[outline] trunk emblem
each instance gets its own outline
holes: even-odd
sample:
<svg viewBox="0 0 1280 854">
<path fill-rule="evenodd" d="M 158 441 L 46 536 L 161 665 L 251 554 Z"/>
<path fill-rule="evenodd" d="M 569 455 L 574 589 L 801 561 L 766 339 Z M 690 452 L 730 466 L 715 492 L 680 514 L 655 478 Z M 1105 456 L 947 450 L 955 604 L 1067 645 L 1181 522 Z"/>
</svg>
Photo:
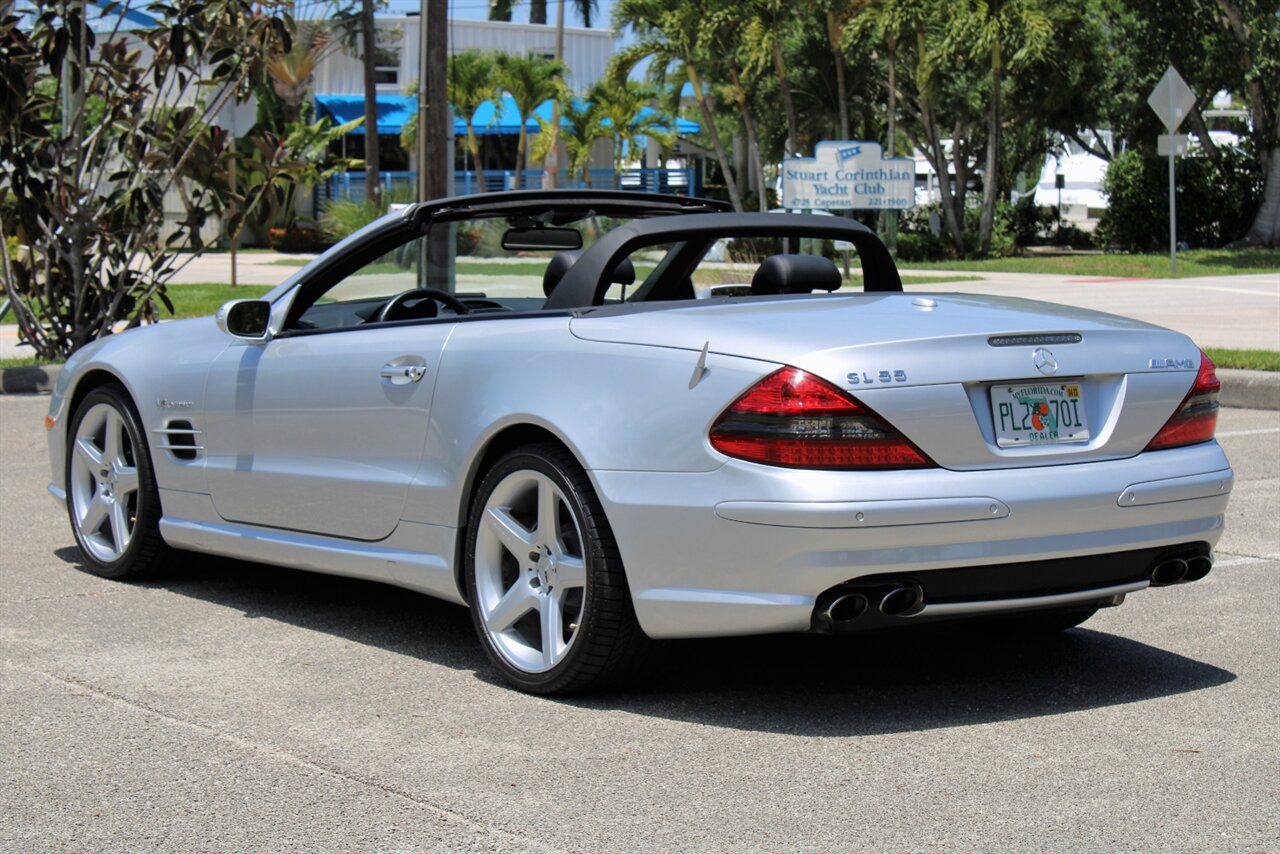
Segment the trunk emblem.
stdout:
<svg viewBox="0 0 1280 854">
<path fill-rule="evenodd" d="M 1042 347 L 1037 349 L 1032 353 L 1033 363 L 1039 372 L 1047 376 L 1055 375 L 1058 370 L 1058 363 L 1053 353 L 1047 349 Z"/>
</svg>

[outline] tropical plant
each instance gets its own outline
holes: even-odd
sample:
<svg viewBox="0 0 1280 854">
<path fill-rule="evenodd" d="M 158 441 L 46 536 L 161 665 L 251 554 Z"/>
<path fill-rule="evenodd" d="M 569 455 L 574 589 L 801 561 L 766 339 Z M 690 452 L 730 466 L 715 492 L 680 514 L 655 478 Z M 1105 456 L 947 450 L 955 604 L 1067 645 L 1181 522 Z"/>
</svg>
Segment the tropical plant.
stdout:
<svg viewBox="0 0 1280 854">
<path fill-rule="evenodd" d="M 263 238 L 269 228 L 289 228 L 294 222 L 298 188 L 313 186 L 335 174 L 360 166 L 360 160 L 328 157 L 331 144 L 358 128 L 365 121 L 362 117 L 334 128 L 326 117 L 312 124 L 299 120 L 279 134 L 262 128 L 236 143 L 239 149 L 235 190 L 237 203 L 233 208 L 227 224 L 228 234 L 234 246 L 246 224 L 256 228 Z"/>
<path fill-rule="evenodd" d="M 0 20 L 0 161 L 8 175 L 0 190 L 0 241 L 13 233 L 24 247 L 15 260 L 0 254 L 5 292 L 13 304 L 22 338 L 43 358 L 62 359 L 125 319 L 133 325 L 156 313 L 157 302 L 173 310 L 163 288 L 184 263 L 175 247 L 203 248 L 202 231 L 210 215 L 222 213 L 225 198 L 194 181 L 187 215 L 178 223 L 166 223 L 164 198 L 183 175 L 233 156 L 212 118 L 264 79 L 266 61 L 292 49 L 286 18 L 277 4 L 234 0 L 180 0 L 148 7 L 157 24 L 139 33 L 93 33 L 82 17 L 83 4 L 74 0 L 34 0 L 24 20 L 11 12 Z M 88 122 L 90 104 L 102 111 L 97 122 Z M 53 78 L 52 89 L 37 82 Z"/>
<path fill-rule="evenodd" d="M 748 16 L 741 32 L 749 68 L 756 69 L 771 65 L 777 78 L 787 124 L 786 154 L 794 156 L 799 152 L 801 143 L 800 132 L 784 48 L 784 42 L 797 20 L 789 3 L 784 0 L 747 0 L 744 7 Z"/>
<path fill-rule="evenodd" d="M 492 21 L 501 21 L 508 22 L 512 20 L 516 0 L 490 0 L 489 5 L 488 19 Z M 593 16 L 598 10 L 598 0 L 574 0 L 574 5 L 586 28 L 592 28 Z M 530 23 L 539 24 L 547 24 L 547 0 L 530 0 Z M 558 0 L 562 5 L 565 0 Z"/>
<path fill-rule="evenodd" d="M 983 195 L 979 234 L 979 253 L 988 254 L 991 249 L 996 204 L 1000 187 L 1001 145 L 1003 131 L 1002 92 L 1006 64 L 1014 66 L 1041 59 L 1053 48 L 1056 27 L 1049 0 L 970 0 L 956 5 L 952 14 L 948 37 L 953 50 L 970 51 L 988 57 L 990 77 L 990 90 L 987 122 L 986 161 L 983 173 Z"/>
<path fill-rule="evenodd" d="M 612 138 L 614 176 L 620 175 L 626 152 L 634 152 L 641 139 L 653 138 L 665 149 L 669 149 L 675 140 L 671 129 L 672 119 L 651 108 L 656 92 L 650 87 L 630 80 L 619 82 L 605 79 L 593 86 L 588 96 L 596 107 L 607 136 Z"/>
<path fill-rule="evenodd" d="M 610 136 L 609 130 L 604 126 L 597 104 L 593 101 L 570 98 L 561 105 L 561 122 L 558 134 L 553 132 L 550 121 L 539 118 L 541 132 L 534 151 L 535 159 L 545 158 L 551 148 L 557 141 L 564 146 L 568 158 L 567 173 L 570 179 L 579 178 L 584 185 L 589 185 L 589 166 L 595 141 Z"/>
<path fill-rule="evenodd" d="M 496 54 L 472 50 L 467 50 L 449 57 L 447 97 L 450 104 L 463 118 L 466 129 L 466 145 L 474 162 L 479 185 L 484 186 L 483 168 L 480 144 L 473 122 L 476 111 L 487 101 L 498 102 L 499 94 L 495 79 L 494 71 L 497 60 Z"/>
<path fill-rule="evenodd" d="M 537 108 L 546 101 L 556 99 L 563 101 L 567 96 L 567 88 L 564 79 L 568 69 L 563 63 L 530 51 L 524 57 L 504 54 L 498 56 L 494 81 L 499 88 L 511 96 L 515 106 L 520 124 L 517 145 L 517 158 L 515 168 L 515 187 L 521 187 L 527 144 L 527 122 Z"/>
<path fill-rule="evenodd" d="M 638 41 L 617 52 L 613 58 L 610 75 L 616 80 L 625 79 L 636 65 L 646 59 L 650 60 L 648 68 L 649 79 L 660 87 L 672 84 L 677 92 L 681 88 L 678 78 L 686 76 L 701 114 L 704 132 L 708 135 L 724 177 L 733 208 L 741 212 L 743 204 L 729 159 L 717 128 L 709 94 L 703 81 L 700 69 L 713 64 L 709 47 L 712 33 L 711 24 L 701 5 L 680 0 L 619 0 L 613 11 L 615 28 L 631 27 Z"/>
</svg>

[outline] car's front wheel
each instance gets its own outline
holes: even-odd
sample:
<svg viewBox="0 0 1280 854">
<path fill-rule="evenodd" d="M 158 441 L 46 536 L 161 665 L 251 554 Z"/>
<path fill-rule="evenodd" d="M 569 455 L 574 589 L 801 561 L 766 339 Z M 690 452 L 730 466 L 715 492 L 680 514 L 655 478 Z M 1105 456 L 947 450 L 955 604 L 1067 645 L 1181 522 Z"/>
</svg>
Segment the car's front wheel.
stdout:
<svg viewBox="0 0 1280 854">
<path fill-rule="evenodd" d="M 515 451 L 500 459 L 485 476 L 471 506 L 466 545 L 466 586 L 475 628 L 490 659 L 508 680 L 523 690 L 543 694 L 566 694 L 598 687 L 631 672 L 643 656 L 649 642 L 637 623 L 616 542 L 586 473 L 564 449 L 540 444 Z"/>
<path fill-rule="evenodd" d="M 126 391 L 119 386 L 109 385 L 94 390 L 79 403 L 70 426 L 66 468 L 67 504 L 72 530 L 88 568 L 97 575 L 114 579 L 137 578 L 150 572 L 169 552 L 159 533 L 160 506 L 155 479 L 141 425 Z"/>
</svg>

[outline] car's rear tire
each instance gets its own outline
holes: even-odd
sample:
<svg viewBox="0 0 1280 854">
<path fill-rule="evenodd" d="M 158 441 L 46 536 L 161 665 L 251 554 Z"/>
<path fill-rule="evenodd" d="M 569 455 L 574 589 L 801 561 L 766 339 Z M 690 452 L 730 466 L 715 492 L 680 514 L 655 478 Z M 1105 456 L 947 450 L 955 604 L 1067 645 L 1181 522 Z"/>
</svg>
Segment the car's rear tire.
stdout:
<svg viewBox="0 0 1280 854">
<path fill-rule="evenodd" d="M 499 460 L 485 475 L 471 505 L 465 548 L 465 580 L 474 626 L 488 657 L 505 678 L 520 689 L 537 694 L 569 694 L 614 684 L 634 672 L 646 655 L 650 642 L 637 623 L 618 548 L 605 515 L 585 472 L 568 452 L 554 445 L 535 445 L 511 452 Z"/>
<path fill-rule="evenodd" d="M 159 533 L 160 505 L 153 469 L 141 422 L 126 391 L 119 385 L 105 385 L 90 392 L 77 406 L 69 428 L 65 472 L 68 512 L 72 529 L 87 568 L 97 575 L 113 579 L 133 579 L 152 573 L 171 553 Z"/>
</svg>

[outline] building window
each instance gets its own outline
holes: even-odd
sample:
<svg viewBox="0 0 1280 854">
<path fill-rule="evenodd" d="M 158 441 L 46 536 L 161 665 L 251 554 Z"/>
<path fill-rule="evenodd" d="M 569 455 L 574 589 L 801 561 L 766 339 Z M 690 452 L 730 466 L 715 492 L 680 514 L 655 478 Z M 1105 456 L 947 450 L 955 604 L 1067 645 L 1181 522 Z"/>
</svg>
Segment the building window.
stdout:
<svg viewBox="0 0 1280 854">
<path fill-rule="evenodd" d="M 403 34 L 400 28 L 380 28 L 376 30 L 374 58 L 375 58 L 375 83 L 380 86 L 398 86 L 400 81 L 401 50 L 403 41 Z"/>
</svg>

